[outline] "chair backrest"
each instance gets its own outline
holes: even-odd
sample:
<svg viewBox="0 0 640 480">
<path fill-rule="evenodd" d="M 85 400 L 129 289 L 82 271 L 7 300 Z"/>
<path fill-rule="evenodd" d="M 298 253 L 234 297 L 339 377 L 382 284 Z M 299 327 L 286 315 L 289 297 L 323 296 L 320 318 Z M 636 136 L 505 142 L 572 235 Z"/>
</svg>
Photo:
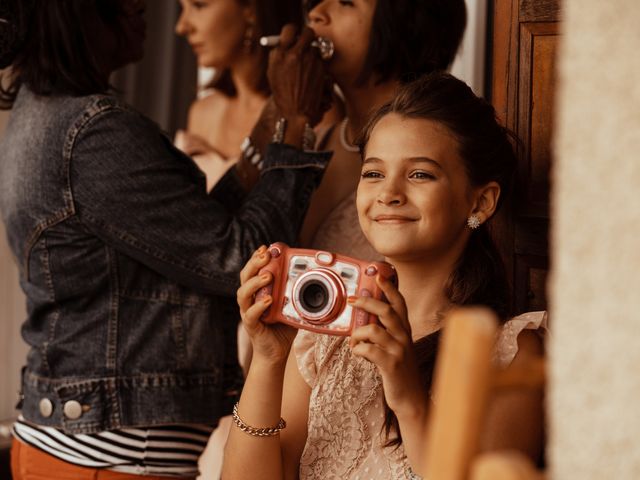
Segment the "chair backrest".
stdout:
<svg viewBox="0 0 640 480">
<path fill-rule="evenodd" d="M 544 384 L 544 360 L 540 357 L 530 357 L 524 363 L 501 370 L 494 368 L 492 361 L 499 324 L 495 313 L 488 309 L 480 307 L 467 307 L 454 310 L 447 318 L 436 365 L 433 390 L 433 404 L 430 418 L 424 468 L 430 480 L 524 480 L 541 478 L 529 460 L 524 456 L 511 452 L 501 456 L 495 453 L 478 456 L 481 434 L 492 389 L 523 388 L 538 388 Z"/>
<path fill-rule="evenodd" d="M 483 308 L 461 308 L 454 311 L 447 317 L 434 374 L 433 398 L 434 404 L 431 410 L 427 449 L 425 460 L 429 479 L 438 480 L 466 480 L 471 460 L 476 453 L 479 436 L 491 382 L 491 360 L 498 324 L 497 318 L 491 310 Z"/>
</svg>

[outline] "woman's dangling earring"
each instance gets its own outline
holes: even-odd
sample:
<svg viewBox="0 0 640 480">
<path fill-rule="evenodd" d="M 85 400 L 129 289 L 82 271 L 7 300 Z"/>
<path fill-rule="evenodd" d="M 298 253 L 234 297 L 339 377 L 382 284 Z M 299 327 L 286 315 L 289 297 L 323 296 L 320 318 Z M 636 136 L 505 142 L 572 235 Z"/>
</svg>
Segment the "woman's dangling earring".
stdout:
<svg viewBox="0 0 640 480">
<path fill-rule="evenodd" d="M 243 46 L 245 53 L 251 53 L 253 49 L 254 45 L 254 28 L 253 23 L 248 23 L 244 33 L 243 42 Z"/>
<path fill-rule="evenodd" d="M 467 225 L 469 229 L 474 230 L 476 230 L 481 224 L 479 217 L 474 214 L 470 215 L 467 220 Z"/>
</svg>

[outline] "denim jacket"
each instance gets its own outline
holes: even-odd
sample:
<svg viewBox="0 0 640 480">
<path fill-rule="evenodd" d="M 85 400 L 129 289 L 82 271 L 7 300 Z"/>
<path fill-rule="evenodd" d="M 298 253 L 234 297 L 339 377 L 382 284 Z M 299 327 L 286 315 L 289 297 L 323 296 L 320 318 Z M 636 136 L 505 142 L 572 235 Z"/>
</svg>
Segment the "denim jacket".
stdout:
<svg viewBox="0 0 640 480">
<path fill-rule="evenodd" d="M 26 294 L 28 315 L 21 331 L 30 348 L 22 380 L 22 414 L 28 421 L 60 428 L 71 434 L 174 423 L 214 423 L 230 411 L 242 382 L 236 350 L 237 307 L 234 302 L 240 268 L 258 246 L 275 241 L 294 242 L 311 196 L 328 162 L 328 154 L 305 153 L 288 146 L 270 145 L 259 183 L 248 195 L 243 192 L 232 169 L 210 194 L 206 194 L 204 177 L 189 157 L 178 151 L 154 123 L 109 95 L 40 97 L 23 87 L 14 106 L 0 149 L 0 207 L 12 250 L 19 265 L 21 286 Z"/>
</svg>

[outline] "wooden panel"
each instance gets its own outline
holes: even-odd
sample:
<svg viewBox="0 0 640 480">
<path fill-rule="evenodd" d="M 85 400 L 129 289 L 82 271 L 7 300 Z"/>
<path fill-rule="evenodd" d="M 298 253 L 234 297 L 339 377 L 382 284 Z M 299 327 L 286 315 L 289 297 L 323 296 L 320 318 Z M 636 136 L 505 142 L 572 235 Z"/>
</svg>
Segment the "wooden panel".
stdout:
<svg viewBox="0 0 640 480">
<path fill-rule="evenodd" d="M 548 272 L 548 261 L 546 257 L 530 256 L 517 256 L 516 265 L 515 303 L 516 311 L 519 312 L 544 310 L 547 308 L 546 287 Z"/>
<path fill-rule="evenodd" d="M 521 0 L 519 11 L 519 22 L 549 22 L 558 21 L 561 13 L 560 9 L 559 0 Z"/>
<path fill-rule="evenodd" d="M 520 36 L 519 89 L 518 94 L 519 102 L 517 135 L 523 141 L 524 150 L 521 154 L 521 164 L 519 168 L 519 181 L 521 196 L 519 202 L 521 206 L 518 213 L 522 215 L 548 217 L 548 201 L 550 190 L 549 175 L 552 162 L 551 151 L 554 111 L 554 94 L 556 82 L 556 70 L 555 66 L 556 52 L 559 38 L 557 23 L 527 23 L 521 25 Z"/>
<path fill-rule="evenodd" d="M 492 67 L 492 82 L 490 100 L 496 110 L 498 118 L 504 125 L 513 130 L 515 129 L 516 96 L 516 77 L 513 73 L 513 68 L 517 63 L 518 53 L 517 44 L 518 38 L 516 34 L 518 30 L 517 25 L 518 11 L 511 0 L 494 0 L 493 14 Z"/>
<path fill-rule="evenodd" d="M 492 232 L 505 261 L 514 289 L 514 309 L 516 313 L 546 308 L 546 281 L 548 265 L 548 247 L 550 172 L 553 165 L 552 146 L 556 77 L 556 61 L 560 27 L 561 0 L 493 0 L 492 51 L 492 88 L 490 98 L 502 123 L 515 132 L 519 139 L 517 176 L 512 203 L 494 219 Z"/>
<path fill-rule="evenodd" d="M 548 237 L 549 223 L 548 219 L 540 218 L 521 218 L 517 223 L 515 230 L 515 235 L 514 250 L 516 254 L 523 255 L 548 256 Z"/>
</svg>

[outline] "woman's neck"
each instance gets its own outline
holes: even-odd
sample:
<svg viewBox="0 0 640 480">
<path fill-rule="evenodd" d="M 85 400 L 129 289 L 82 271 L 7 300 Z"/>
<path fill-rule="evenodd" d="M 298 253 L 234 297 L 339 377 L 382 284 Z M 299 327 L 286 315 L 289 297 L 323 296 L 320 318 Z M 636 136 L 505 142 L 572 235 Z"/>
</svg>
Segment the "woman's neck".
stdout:
<svg viewBox="0 0 640 480">
<path fill-rule="evenodd" d="M 348 119 L 348 135 L 350 140 L 354 139 L 365 125 L 370 114 L 385 103 L 392 99 L 399 85 L 398 81 L 388 81 L 378 84 L 371 80 L 364 85 L 354 85 L 350 81 L 346 86 L 341 84 L 340 87 L 344 94 L 346 115 Z"/>
<path fill-rule="evenodd" d="M 260 78 L 260 60 L 258 55 L 245 54 L 238 59 L 229 69 L 232 80 L 236 90 L 236 98 L 239 103 L 251 105 L 256 102 L 261 102 L 266 99 L 266 95 L 262 92 L 258 90 L 258 85 Z"/>
</svg>

